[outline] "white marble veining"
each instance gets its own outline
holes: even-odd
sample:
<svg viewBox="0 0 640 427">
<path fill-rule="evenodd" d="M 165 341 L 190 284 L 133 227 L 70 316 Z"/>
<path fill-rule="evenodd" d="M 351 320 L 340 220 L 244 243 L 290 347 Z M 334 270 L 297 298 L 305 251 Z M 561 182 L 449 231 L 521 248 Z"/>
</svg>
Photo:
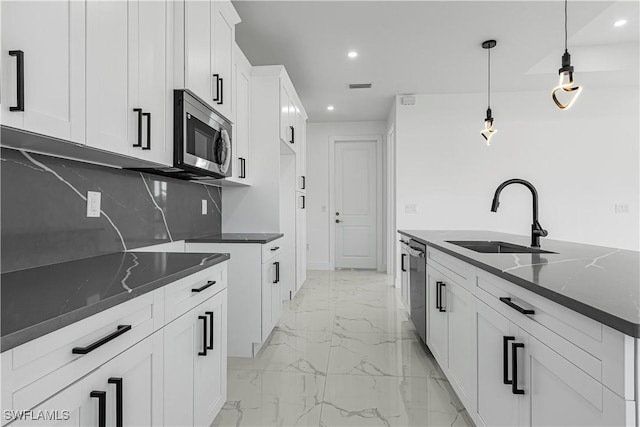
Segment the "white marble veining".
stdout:
<svg viewBox="0 0 640 427">
<path fill-rule="evenodd" d="M 307 280 L 292 301 L 285 301 L 280 323 L 255 358 L 229 358 L 228 401 L 214 422 L 214 426 L 432 426 L 466 426 L 472 423 L 429 351 L 419 340 L 389 276 L 370 271 L 309 271 Z"/>
</svg>

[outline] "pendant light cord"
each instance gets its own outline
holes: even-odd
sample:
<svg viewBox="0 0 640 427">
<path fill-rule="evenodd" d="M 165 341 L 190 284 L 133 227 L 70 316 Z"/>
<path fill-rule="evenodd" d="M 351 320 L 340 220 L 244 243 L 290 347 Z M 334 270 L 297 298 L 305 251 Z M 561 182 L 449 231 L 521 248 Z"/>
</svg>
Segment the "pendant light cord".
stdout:
<svg viewBox="0 0 640 427">
<path fill-rule="evenodd" d="M 490 54 L 491 48 L 487 49 L 488 53 L 488 108 L 490 108 L 490 100 L 491 88 L 490 84 L 491 80 L 491 71 L 490 58 Z"/>
<path fill-rule="evenodd" d="M 568 25 L 567 27 L 568 15 L 567 11 L 568 5 L 568 0 L 565 0 L 565 6 L 564 10 L 565 16 L 565 52 L 569 51 L 568 50 L 568 44 L 567 42 L 568 38 Z"/>
</svg>

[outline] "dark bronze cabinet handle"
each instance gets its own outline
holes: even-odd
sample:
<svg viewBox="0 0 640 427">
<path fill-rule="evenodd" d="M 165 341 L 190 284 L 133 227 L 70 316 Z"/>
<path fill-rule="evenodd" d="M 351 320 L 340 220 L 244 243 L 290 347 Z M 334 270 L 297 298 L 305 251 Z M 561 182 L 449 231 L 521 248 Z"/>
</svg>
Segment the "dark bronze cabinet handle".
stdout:
<svg viewBox="0 0 640 427">
<path fill-rule="evenodd" d="M 132 147 L 142 147 L 142 109 L 140 108 L 135 108 L 132 110 L 138 114 L 138 132 L 137 143 L 132 145 L 134 146 Z"/>
<path fill-rule="evenodd" d="M 276 251 L 281 248 L 278 246 L 274 246 L 276 247 L 273 247 L 269 250 L 272 251 Z"/>
<path fill-rule="evenodd" d="M 295 131 L 294 126 L 289 126 L 289 127 L 291 131 L 291 138 L 290 143 L 293 144 L 295 143 Z"/>
<path fill-rule="evenodd" d="M 516 304 L 512 302 L 510 297 L 500 297 L 499 300 L 504 303 L 510 307 L 523 314 L 528 315 L 534 315 L 535 311 L 530 309 L 526 309 L 517 305 Z"/>
<path fill-rule="evenodd" d="M 246 162 L 245 164 L 246 159 L 244 158 L 238 158 L 240 162 L 240 169 L 239 178 L 246 178 Z"/>
<path fill-rule="evenodd" d="M 280 262 L 274 262 L 273 264 L 275 267 L 275 274 L 276 276 L 274 281 L 272 282 L 275 284 L 280 282 Z"/>
<path fill-rule="evenodd" d="M 219 74 L 213 74 L 213 76 L 216 80 L 216 97 L 212 99 L 215 102 L 220 100 L 220 86 L 219 82 L 220 78 Z"/>
<path fill-rule="evenodd" d="M 517 365 L 518 361 L 517 356 L 517 349 L 520 348 L 524 349 L 524 343 L 511 343 L 512 349 L 512 393 L 518 395 L 526 394 L 524 390 L 518 388 L 517 372 L 518 368 Z"/>
<path fill-rule="evenodd" d="M 306 176 L 301 176 L 302 180 L 302 184 L 301 189 L 306 189 Z"/>
<path fill-rule="evenodd" d="M 443 306 L 442 299 L 442 288 L 444 288 L 446 287 L 446 283 L 442 282 L 440 282 L 439 298 L 439 311 L 442 312 L 446 312 L 446 308 Z"/>
<path fill-rule="evenodd" d="M 87 354 L 91 352 L 128 331 L 131 330 L 131 325 L 118 325 L 116 331 L 92 343 L 85 347 L 75 347 L 71 350 L 73 354 Z"/>
<path fill-rule="evenodd" d="M 123 379 L 121 378 L 112 377 L 108 379 L 108 384 L 115 384 L 116 388 L 116 427 L 124 427 L 123 420 Z"/>
<path fill-rule="evenodd" d="M 191 290 L 194 293 L 198 293 L 203 291 L 212 286 L 216 284 L 216 281 L 208 281 L 206 284 L 199 288 L 195 288 Z"/>
<path fill-rule="evenodd" d="M 306 209 L 306 196 L 302 195 L 303 196 L 299 196 L 301 197 L 302 203 L 301 209 Z"/>
<path fill-rule="evenodd" d="M 142 113 L 143 116 L 147 117 L 147 143 L 146 147 L 142 147 L 143 150 L 150 150 L 151 148 L 151 113 Z"/>
<path fill-rule="evenodd" d="M 223 94 L 224 96 L 223 89 L 224 87 L 223 82 L 223 78 L 219 78 L 219 90 L 220 98 L 217 104 L 223 104 Z"/>
<path fill-rule="evenodd" d="M 407 271 L 405 265 L 405 259 L 407 255 L 408 254 L 401 254 L 401 270 L 402 272 L 406 272 Z"/>
<path fill-rule="evenodd" d="M 8 52 L 10 56 L 15 56 L 17 60 L 17 100 L 17 105 L 9 107 L 9 111 L 24 111 L 24 52 L 21 50 L 12 50 Z"/>
<path fill-rule="evenodd" d="M 508 376 L 508 347 L 509 341 L 514 341 L 516 337 L 510 336 L 503 336 L 503 383 L 507 385 L 512 384 L 512 380 L 509 380 Z"/>
<path fill-rule="evenodd" d="M 199 357 L 200 356 L 207 356 L 207 348 L 208 350 L 207 341 L 207 316 L 199 315 L 198 319 L 204 321 L 202 322 L 203 328 L 203 339 L 202 346 L 203 350 L 198 352 Z"/>
<path fill-rule="evenodd" d="M 90 396 L 92 398 L 98 398 L 98 427 L 106 427 L 106 391 L 91 391 Z"/>
<path fill-rule="evenodd" d="M 208 346 L 207 344 L 207 349 L 209 350 L 213 350 L 214 348 L 214 312 L 212 311 L 208 311 L 204 313 L 209 317 L 209 340 L 210 342 Z"/>
</svg>

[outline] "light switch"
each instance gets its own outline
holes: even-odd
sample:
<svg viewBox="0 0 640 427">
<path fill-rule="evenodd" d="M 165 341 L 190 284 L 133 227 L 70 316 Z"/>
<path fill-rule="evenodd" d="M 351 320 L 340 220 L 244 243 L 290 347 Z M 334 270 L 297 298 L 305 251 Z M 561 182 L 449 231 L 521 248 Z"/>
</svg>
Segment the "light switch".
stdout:
<svg viewBox="0 0 640 427">
<path fill-rule="evenodd" d="M 417 212 L 417 208 L 416 204 L 405 204 L 405 213 L 408 214 L 416 214 Z"/>
<path fill-rule="evenodd" d="M 202 199 L 202 215 L 206 215 L 207 213 L 207 201 L 206 199 Z"/>
<path fill-rule="evenodd" d="M 101 205 L 101 192 L 87 191 L 87 217 L 100 217 Z"/>
</svg>

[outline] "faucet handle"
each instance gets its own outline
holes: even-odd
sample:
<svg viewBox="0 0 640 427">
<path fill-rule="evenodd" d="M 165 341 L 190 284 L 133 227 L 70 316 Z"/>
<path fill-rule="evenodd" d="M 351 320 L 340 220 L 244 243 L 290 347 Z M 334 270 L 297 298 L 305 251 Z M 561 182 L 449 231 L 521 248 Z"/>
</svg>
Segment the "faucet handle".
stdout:
<svg viewBox="0 0 640 427">
<path fill-rule="evenodd" d="M 537 221 L 533 224 L 532 229 L 532 233 L 535 235 L 543 237 L 547 237 L 548 235 L 548 231 L 542 228 L 539 222 Z"/>
</svg>

